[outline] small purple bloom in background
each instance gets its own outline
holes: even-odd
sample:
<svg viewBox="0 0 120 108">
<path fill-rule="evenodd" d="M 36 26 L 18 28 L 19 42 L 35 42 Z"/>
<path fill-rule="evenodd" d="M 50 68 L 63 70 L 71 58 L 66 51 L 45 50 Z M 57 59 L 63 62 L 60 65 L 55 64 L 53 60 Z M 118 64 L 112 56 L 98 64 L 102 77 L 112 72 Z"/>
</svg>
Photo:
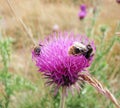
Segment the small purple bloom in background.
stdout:
<svg viewBox="0 0 120 108">
<path fill-rule="evenodd" d="M 120 0 L 116 0 L 117 3 L 120 3 Z"/>
<path fill-rule="evenodd" d="M 78 14 L 79 19 L 81 20 L 85 18 L 87 13 L 86 10 L 86 4 L 85 6 L 84 4 L 80 6 L 80 10 Z"/>
<path fill-rule="evenodd" d="M 39 69 L 40 72 L 43 73 L 44 78 L 48 79 L 47 80 L 46 84 L 55 86 L 57 90 L 61 87 L 70 87 L 75 85 L 77 87 L 79 80 L 79 74 L 84 73 L 86 72 L 86 68 L 87 68 L 90 66 L 93 59 L 93 56 L 90 56 L 90 59 L 86 58 L 84 54 L 73 55 L 69 54 L 69 50 L 74 43 L 76 42 L 76 45 L 80 43 L 78 42 L 82 43 L 80 45 L 85 47 L 86 46 L 89 44 L 93 50 L 93 52 L 95 52 L 95 48 L 94 43 L 89 40 L 86 36 L 76 35 L 74 33 L 70 33 L 64 32 L 66 33 L 55 33 L 50 36 L 49 35 L 49 39 L 45 39 L 42 43 L 39 44 L 42 44 L 40 54 L 38 55 L 35 54 L 34 49 L 32 53 L 33 59 L 36 63 L 36 65 Z M 76 51 L 78 51 L 77 49 Z"/>
</svg>

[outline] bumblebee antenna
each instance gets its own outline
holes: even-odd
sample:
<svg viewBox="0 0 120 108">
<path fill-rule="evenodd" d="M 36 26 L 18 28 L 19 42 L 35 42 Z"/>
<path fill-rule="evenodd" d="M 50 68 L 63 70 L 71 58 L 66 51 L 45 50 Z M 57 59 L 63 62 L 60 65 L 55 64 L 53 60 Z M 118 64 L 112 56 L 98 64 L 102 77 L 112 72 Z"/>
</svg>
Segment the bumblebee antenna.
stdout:
<svg viewBox="0 0 120 108">
<path fill-rule="evenodd" d="M 10 0 L 6 0 L 8 5 L 9 5 L 10 8 L 12 12 L 15 16 L 18 22 L 19 21 L 20 22 L 27 34 L 30 38 L 34 45 L 36 45 L 36 43 L 33 37 L 33 35 L 30 29 L 31 28 L 28 28 L 20 17 L 18 16 L 17 15 L 14 8 L 10 2 Z"/>
</svg>

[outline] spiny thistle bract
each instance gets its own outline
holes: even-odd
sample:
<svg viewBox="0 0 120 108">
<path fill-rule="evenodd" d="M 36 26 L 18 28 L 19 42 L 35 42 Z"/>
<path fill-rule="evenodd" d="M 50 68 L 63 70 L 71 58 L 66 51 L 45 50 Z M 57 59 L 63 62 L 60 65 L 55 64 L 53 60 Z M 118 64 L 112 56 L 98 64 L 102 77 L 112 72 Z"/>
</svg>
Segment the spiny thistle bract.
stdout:
<svg viewBox="0 0 120 108">
<path fill-rule="evenodd" d="M 72 45 L 75 42 L 79 42 L 85 44 L 83 45 L 87 45 L 90 44 L 93 49 L 93 53 L 95 51 L 95 47 L 93 42 L 89 40 L 86 36 L 79 35 L 75 35 L 74 33 L 63 32 L 65 33 L 55 33 L 50 36 L 44 40 L 44 41 L 40 43 L 40 54 L 38 55 L 37 53 L 37 56 L 35 52 L 33 49 L 32 54 L 34 61 L 35 59 L 36 65 L 39 69 L 39 71 L 43 73 L 43 75 L 47 80 L 47 82 L 46 83 L 50 85 L 56 85 L 57 88 L 62 87 L 70 87 L 76 85 L 79 81 L 79 75 L 80 73 L 84 73 L 89 66 L 90 66 L 93 59 L 93 56 L 91 56 L 88 60 L 84 55 L 80 55 L 74 56 L 76 55 L 71 55 L 68 53 L 69 49 Z"/>
</svg>

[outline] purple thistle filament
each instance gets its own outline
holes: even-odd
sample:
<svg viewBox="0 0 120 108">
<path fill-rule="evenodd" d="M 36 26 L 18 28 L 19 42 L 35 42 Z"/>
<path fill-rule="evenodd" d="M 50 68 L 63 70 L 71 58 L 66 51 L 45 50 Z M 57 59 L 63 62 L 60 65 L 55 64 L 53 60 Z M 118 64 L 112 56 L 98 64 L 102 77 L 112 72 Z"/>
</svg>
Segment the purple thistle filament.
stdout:
<svg viewBox="0 0 120 108">
<path fill-rule="evenodd" d="M 84 5 L 80 5 L 80 12 L 79 10 L 78 16 L 80 19 L 84 19 L 85 18 L 87 13 L 86 10 L 86 5 L 82 4 Z"/>
<path fill-rule="evenodd" d="M 66 32 L 64 33 L 55 33 L 50 36 L 49 37 L 49 38 L 44 40 L 40 45 L 42 44 L 41 49 L 40 55 L 36 55 L 34 51 L 33 50 L 32 54 L 34 61 L 35 59 L 36 65 L 39 69 L 39 71 L 43 73 L 43 76 L 48 80 L 46 81 L 50 84 L 55 84 L 60 87 L 61 86 L 70 86 L 75 84 L 79 79 L 79 73 L 83 72 L 86 68 L 90 66 L 93 58 L 93 55 L 90 59 L 86 59 L 85 56 L 81 55 L 76 56 L 72 55 L 69 54 L 68 51 L 70 47 L 73 43 L 77 41 L 77 42 L 81 42 L 85 45 L 90 44 L 92 47 L 94 51 L 95 49 L 95 47 L 92 41 L 91 43 L 90 41 L 86 36 L 76 35 L 72 33 L 68 33 Z"/>
</svg>

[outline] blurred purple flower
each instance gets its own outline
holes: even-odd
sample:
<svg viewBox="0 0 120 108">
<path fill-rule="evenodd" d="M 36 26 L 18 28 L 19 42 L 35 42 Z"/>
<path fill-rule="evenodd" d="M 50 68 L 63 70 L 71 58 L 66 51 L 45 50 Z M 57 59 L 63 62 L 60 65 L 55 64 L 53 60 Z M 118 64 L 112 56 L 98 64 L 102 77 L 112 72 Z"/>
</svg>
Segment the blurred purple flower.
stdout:
<svg viewBox="0 0 120 108">
<path fill-rule="evenodd" d="M 90 66 L 93 59 L 93 57 L 92 55 L 90 59 L 85 58 L 85 56 L 81 55 L 76 56 L 74 55 L 70 55 L 68 52 L 71 45 L 73 45 L 73 43 L 77 41 L 77 42 L 81 42 L 85 45 L 86 45 L 90 44 L 92 47 L 94 51 L 95 49 L 94 43 L 89 41 L 89 40 L 86 36 L 76 35 L 72 34 L 74 33 L 70 33 L 64 32 L 66 33 L 55 33 L 48 38 L 50 39 L 45 39 L 45 41 L 39 44 L 42 44 L 40 55 L 35 55 L 35 54 L 34 50 L 32 53 L 33 59 L 36 63 L 36 65 L 39 69 L 39 70 L 47 80 L 46 84 L 50 85 L 54 85 L 58 88 L 57 89 L 62 86 L 63 87 L 69 87 L 76 84 L 79 80 L 79 74 L 86 70 L 86 68 Z"/>
<path fill-rule="evenodd" d="M 84 4 L 80 6 L 80 10 L 78 14 L 79 19 L 81 20 L 85 18 L 87 13 L 86 10 L 86 4 L 85 6 Z"/>
</svg>

